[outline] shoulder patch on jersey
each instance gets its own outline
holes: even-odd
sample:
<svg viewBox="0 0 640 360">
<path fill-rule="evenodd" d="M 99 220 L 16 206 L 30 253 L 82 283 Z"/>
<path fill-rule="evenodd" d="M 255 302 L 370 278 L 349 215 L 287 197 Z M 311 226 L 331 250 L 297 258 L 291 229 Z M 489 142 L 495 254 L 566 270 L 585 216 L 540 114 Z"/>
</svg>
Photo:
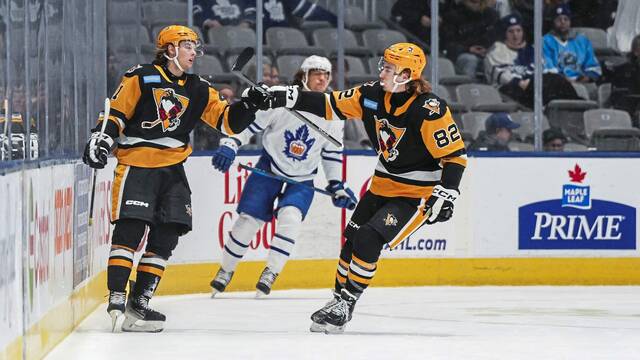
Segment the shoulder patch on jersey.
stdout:
<svg viewBox="0 0 640 360">
<path fill-rule="evenodd" d="M 161 83 L 161 79 L 160 75 L 146 75 L 148 76 L 143 76 L 143 81 L 145 84 L 150 83 Z"/>
<path fill-rule="evenodd" d="M 363 102 L 363 106 L 370 109 L 375 110 L 377 110 L 378 106 L 378 102 L 368 99 L 369 98 L 364 98 Z"/>
<path fill-rule="evenodd" d="M 432 94 L 428 94 L 430 95 L 421 98 L 419 103 L 426 119 L 438 119 L 445 115 L 447 110 L 447 105 L 445 101 Z"/>
</svg>

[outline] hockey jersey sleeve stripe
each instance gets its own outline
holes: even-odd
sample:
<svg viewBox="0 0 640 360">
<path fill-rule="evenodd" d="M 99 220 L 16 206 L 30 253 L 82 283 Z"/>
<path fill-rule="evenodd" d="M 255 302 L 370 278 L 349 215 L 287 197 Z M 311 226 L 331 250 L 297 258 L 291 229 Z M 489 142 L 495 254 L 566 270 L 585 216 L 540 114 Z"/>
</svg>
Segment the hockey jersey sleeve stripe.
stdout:
<svg viewBox="0 0 640 360">
<path fill-rule="evenodd" d="M 337 154 L 342 155 L 343 153 L 343 151 L 339 150 L 329 150 L 323 149 L 320 151 L 324 154 Z"/>
<path fill-rule="evenodd" d="M 342 163 L 342 160 L 340 159 L 331 158 L 331 157 L 322 156 L 322 158 L 323 160 L 332 161 L 340 163 Z"/>
<path fill-rule="evenodd" d="M 448 163 L 454 163 L 464 167 L 468 166 L 467 165 L 467 157 L 466 155 L 462 155 L 460 156 L 450 157 L 446 157 L 442 159 L 441 158 L 441 163 L 443 166 Z"/>
<path fill-rule="evenodd" d="M 287 252 L 272 245 L 270 248 L 270 249 L 280 253 L 286 256 L 290 256 L 291 255 Z"/>
</svg>

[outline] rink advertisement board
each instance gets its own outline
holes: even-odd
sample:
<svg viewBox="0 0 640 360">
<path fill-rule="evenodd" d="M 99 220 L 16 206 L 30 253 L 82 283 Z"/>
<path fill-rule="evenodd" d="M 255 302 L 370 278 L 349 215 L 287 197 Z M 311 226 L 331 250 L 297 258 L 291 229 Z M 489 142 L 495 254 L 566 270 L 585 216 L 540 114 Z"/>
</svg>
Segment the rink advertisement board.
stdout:
<svg viewBox="0 0 640 360">
<path fill-rule="evenodd" d="M 558 187 L 560 197 L 556 199 L 537 202 L 520 207 L 518 215 L 519 219 L 519 249 L 636 249 L 636 211 L 634 207 L 611 201 L 592 199 L 591 187 L 586 179 L 588 174 L 576 163 L 573 169 L 568 171 L 569 183 L 562 184 L 562 188 Z"/>
<path fill-rule="evenodd" d="M 640 202 L 640 194 L 632 189 L 637 188 L 639 158 L 472 158 L 474 171 L 468 174 L 472 201 L 468 210 L 472 219 L 472 232 L 468 238 L 470 254 L 474 257 L 612 257 L 637 255 L 637 236 L 638 232 L 637 207 Z M 460 215 L 459 208 L 456 203 L 456 216 Z"/>
<path fill-rule="evenodd" d="M 23 230 L 22 223 L 22 175 L 21 171 L 0 176 L 0 192 L 2 196 L 2 202 L 11 206 L 0 206 L 0 219 L 2 226 L 0 226 L 0 272 L 0 307 L 0 359 L 3 354 L 2 349 L 6 348 L 22 334 L 23 327 L 22 290 L 22 251 L 23 247 L 22 234 Z"/>
</svg>

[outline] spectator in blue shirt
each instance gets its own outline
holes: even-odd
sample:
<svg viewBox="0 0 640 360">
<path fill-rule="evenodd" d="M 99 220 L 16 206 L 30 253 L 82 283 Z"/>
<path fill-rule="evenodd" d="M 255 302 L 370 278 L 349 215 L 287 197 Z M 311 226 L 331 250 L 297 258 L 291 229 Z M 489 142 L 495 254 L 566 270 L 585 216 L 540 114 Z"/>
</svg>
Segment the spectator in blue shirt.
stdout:
<svg viewBox="0 0 640 360">
<path fill-rule="evenodd" d="M 548 73 L 556 73 L 561 74 L 571 81 L 582 82 L 590 82 L 598 80 L 602 73 L 600 65 L 595 56 L 591 42 L 584 35 L 575 33 L 571 28 L 571 10 L 567 4 L 560 4 L 554 8 L 553 29 L 543 37 L 543 55 L 545 64 L 544 71 Z"/>
</svg>

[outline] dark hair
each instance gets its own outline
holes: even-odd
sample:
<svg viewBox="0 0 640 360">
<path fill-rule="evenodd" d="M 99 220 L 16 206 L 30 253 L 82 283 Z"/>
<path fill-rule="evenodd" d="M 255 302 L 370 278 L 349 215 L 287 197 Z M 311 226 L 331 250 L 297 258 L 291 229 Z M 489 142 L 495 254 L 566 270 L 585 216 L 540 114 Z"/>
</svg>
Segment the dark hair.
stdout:
<svg viewBox="0 0 640 360">
<path fill-rule="evenodd" d="M 168 50 L 168 46 L 161 49 L 156 49 L 155 58 L 154 56 L 153 64 L 160 65 L 162 66 L 167 64 L 168 59 L 164 56 L 165 54 Z"/>
<path fill-rule="evenodd" d="M 419 95 L 424 93 L 428 93 L 432 92 L 432 87 L 430 83 L 426 80 L 422 78 L 419 79 L 410 81 L 410 82 L 406 84 L 407 91 L 411 94 L 415 94 Z"/>
<path fill-rule="evenodd" d="M 302 80 L 304 76 L 305 72 L 304 71 L 300 69 L 295 74 L 292 81 L 291 85 L 296 85 L 302 87 L 303 87 L 303 83 Z"/>
</svg>

